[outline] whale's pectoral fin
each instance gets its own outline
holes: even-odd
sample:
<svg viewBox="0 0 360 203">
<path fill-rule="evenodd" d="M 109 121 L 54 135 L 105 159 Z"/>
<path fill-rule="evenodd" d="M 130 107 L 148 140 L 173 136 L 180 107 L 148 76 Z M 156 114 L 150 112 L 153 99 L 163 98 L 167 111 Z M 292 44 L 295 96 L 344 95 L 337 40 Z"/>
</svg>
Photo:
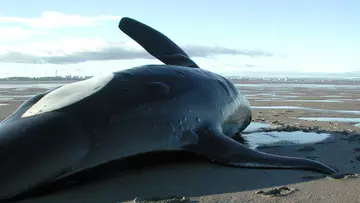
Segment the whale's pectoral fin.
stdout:
<svg viewBox="0 0 360 203">
<path fill-rule="evenodd" d="M 307 169 L 329 174 L 337 172 L 336 170 L 317 161 L 303 158 L 289 157 L 274 155 L 265 153 L 251 149 L 245 146 L 225 135 L 214 125 L 206 123 L 196 128 L 185 132 L 184 133 L 180 140 L 181 146 L 183 149 L 191 151 L 223 164 L 240 167 L 261 168 L 288 168 Z"/>
<path fill-rule="evenodd" d="M 160 32 L 151 27 L 129 17 L 125 17 L 121 19 L 119 25 L 119 29 L 122 31 L 144 48 L 144 49 L 159 60 L 168 65 L 176 65 L 196 68 L 200 67 L 193 61 L 190 58 L 181 48 L 170 39 Z"/>
</svg>

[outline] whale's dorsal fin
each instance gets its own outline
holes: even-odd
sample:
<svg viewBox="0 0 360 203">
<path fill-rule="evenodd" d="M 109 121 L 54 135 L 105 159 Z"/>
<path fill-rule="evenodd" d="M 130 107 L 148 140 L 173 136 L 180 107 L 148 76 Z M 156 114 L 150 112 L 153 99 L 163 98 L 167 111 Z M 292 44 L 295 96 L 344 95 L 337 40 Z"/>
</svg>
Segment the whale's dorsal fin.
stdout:
<svg viewBox="0 0 360 203">
<path fill-rule="evenodd" d="M 176 65 L 196 68 L 200 68 L 181 48 L 165 35 L 151 27 L 133 19 L 128 17 L 125 17 L 120 20 L 119 29 L 139 44 L 149 53 L 153 56 L 167 65 Z"/>
</svg>

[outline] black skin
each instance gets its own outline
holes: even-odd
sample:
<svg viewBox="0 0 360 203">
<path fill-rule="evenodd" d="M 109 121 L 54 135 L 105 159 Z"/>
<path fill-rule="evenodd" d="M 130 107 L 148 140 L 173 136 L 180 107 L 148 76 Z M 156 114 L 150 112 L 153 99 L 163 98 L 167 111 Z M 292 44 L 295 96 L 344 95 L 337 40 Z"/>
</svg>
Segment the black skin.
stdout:
<svg viewBox="0 0 360 203">
<path fill-rule="evenodd" d="M 136 41 L 153 56 L 168 65 L 164 67 L 158 66 L 141 67 L 113 73 L 115 77 L 104 88 L 92 95 L 78 102 L 62 108 L 30 118 L 20 118 L 25 111 L 47 93 L 35 97 L 26 102 L 11 116 L 1 123 L 0 134 L 0 145 L 5 146 L 0 149 L 0 162 L 5 163 L 11 153 L 16 154 L 11 159 L 16 161 L 2 167 L 6 172 L 26 176 L 26 173 L 22 173 L 20 165 L 29 160 L 45 163 L 50 161 L 40 161 L 45 158 L 56 157 L 60 160 L 53 173 L 47 174 L 37 187 L 29 190 L 22 190 L 7 200 L 33 197 L 37 194 L 48 194 L 52 188 L 58 189 L 69 185 L 69 180 L 84 182 L 98 176 L 93 174 L 107 174 L 127 168 L 130 164 L 125 164 L 127 157 L 120 156 L 103 163 L 99 163 L 71 174 L 74 166 L 92 150 L 91 144 L 97 142 L 99 135 L 108 136 L 108 128 L 123 130 L 126 134 L 118 137 L 126 141 L 127 136 L 134 136 L 126 133 L 129 129 L 124 130 L 118 126 L 121 122 L 111 125 L 113 117 L 110 115 L 122 115 L 122 119 L 129 123 L 133 121 L 142 121 L 141 125 L 147 125 L 149 121 L 146 116 L 154 119 L 154 115 L 150 113 L 139 114 L 140 119 L 136 120 L 133 111 L 143 106 L 151 107 L 156 103 L 172 104 L 172 111 L 181 110 L 170 119 L 176 120 L 188 110 L 183 106 L 187 105 L 205 120 L 195 127 L 186 129 L 182 134 L 176 131 L 180 138 L 181 144 L 172 140 L 173 152 L 158 150 L 165 160 L 182 157 L 190 158 L 194 153 L 217 161 L 228 166 L 239 166 L 248 162 L 255 162 L 269 164 L 276 164 L 272 167 L 299 168 L 312 169 L 327 173 L 332 173 L 336 171 L 316 161 L 297 158 L 275 156 L 257 152 L 247 148 L 229 137 L 239 138 L 238 133 L 224 135 L 219 129 L 227 122 L 238 125 L 238 132 L 246 128 L 251 121 L 251 110 L 247 102 L 230 82 L 222 76 L 203 70 L 178 46 L 163 34 L 154 29 L 131 18 L 123 18 L 118 25 L 120 29 Z M 40 150 L 33 150 L 33 146 L 46 143 L 42 141 L 45 137 L 51 144 L 37 146 L 53 153 L 42 154 Z M 4 172 L 0 182 L 6 187 L 13 178 Z M 16 152 L 19 146 L 28 149 L 29 153 L 24 155 Z M 39 171 L 39 165 L 27 163 L 31 170 L 35 173 Z M 181 104 L 176 103 L 176 99 L 180 100 L 189 99 L 188 94 L 196 98 Z M 168 138 L 168 133 L 160 131 L 151 135 L 155 137 L 160 134 Z M 141 155 L 140 151 L 130 156 L 130 160 Z M 134 135 L 146 139 L 143 132 Z M 67 140 L 66 134 L 71 134 L 72 141 Z M 47 139 L 53 133 L 57 139 Z M 162 116 L 156 118 L 157 122 L 161 123 Z M 193 122 L 195 118 L 185 113 Z M 23 138 L 27 138 L 28 142 L 23 142 Z M 157 114 L 160 110 L 154 107 Z M 140 163 L 147 162 L 143 158 Z M 94 133 L 100 130 L 100 134 Z"/>
</svg>

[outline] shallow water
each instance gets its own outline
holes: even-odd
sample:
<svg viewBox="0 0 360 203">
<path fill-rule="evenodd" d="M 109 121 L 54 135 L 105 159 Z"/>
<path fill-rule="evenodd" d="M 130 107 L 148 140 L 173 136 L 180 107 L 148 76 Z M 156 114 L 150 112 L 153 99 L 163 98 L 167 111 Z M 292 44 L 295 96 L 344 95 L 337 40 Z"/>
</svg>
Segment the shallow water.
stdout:
<svg viewBox="0 0 360 203">
<path fill-rule="evenodd" d="M 13 98 L 8 97 L 4 98 L 0 98 L 0 101 L 10 101 L 15 99 Z"/>
<path fill-rule="evenodd" d="M 28 84 L 0 84 L 0 89 L 15 88 L 21 88 L 20 90 L 24 90 L 23 88 L 40 88 L 49 89 L 64 85 L 63 83 L 53 83 L 49 84 L 39 83 L 30 83 Z"/>
<path fill-rule="evenodd" d="M 350 99 L 340 98 L 340 100 L 345 101 L 360 101 L 360 99 L 354 99 L 356 98 Z"/>
<path fill-rule="evenodd" d="M 308 102 L 325 103 L 342 103 L 345 101 L 335 100 L 304 100 L 298 99 L 300 100 L 293 99 L 289 100 L 285 100 L 278 98 L 268 98 L 266 99 L 253 100 L 256 101 L 270 101 L 274 102 L 278 101 L 285 102 Z"/>
<path fill-rule="evenodd" d="M 298 87 L 310 88 L 315 89 L 356 89 L 360 87 L 357 85 L 346 85 L 338 84 L 334 85 L 326 84 L 293 84 L 275 83 L 262 83 L 260 84 L 233 84 L 237 87 L 259 87 L 263 86 L 270 87 L 278 87 L 284 90 L 286 89 L 290 89 Z"/>
<path fill-rule="evenodd" d="M 248 142 L 250 148 L 257 148 L 257 147 L 266 145 L 267 146 L 292 145 L 299 144 L 303 144 L 314 143 L 322 141 L 326 139 L 331 135 L 326 133 L 317 134 L 319 133 L 296 131 L 294 132 L 264 132 L 254 133 L 243 135 L 246 139 Z"/>
<path fill-rule="evenodd" d="M 303 120 L 316 121 L 333 122 L 342 122 L 357 123 L 353 126 L 360 128 L 360 118 L 350 118 L 334 117 L 298 117 L 297 119 Z"/>
<path fill-rule="evenodd" d="M 293 106 L 251 106 L 252 109 L 312 109 L 310 108 L 303 107 Z"/>
<path fill-rule="evenodd" d="M 251 106 L 252 109 L 294 109 L 307 110 L 311 111 L 326 112 L 331 112 L 342 113 L 349 114 L 360 115 L 360 111 L 356 110 L 337 110 L 319 109 L 311 108 L 295 106 Z"/>
<path fill-rule="evenodd" d="M 266 102 L 282 101 L 284 100 L 280 100 L 276 98 L 271 98 L 267 99 L 257 99 L 253 101 L 261 102 L 265 101 Z"/>
<path fill-rule="evenodd" d="M 5 98 L 21 98 L 32 97 L 36 95 L 37 94 L 29 94 L 25 95 L 0 95 L 0 99 Z"/>
<path fill-rule="evenodd" d="M 330 103 L 342 103 L 345 101 L 333 100 L 285 100 L 283 101 L 298 102 L 318 102 L 323 103 L 321 102 Z"/>
<path fill-rule="evenodd" d="M 260 146 L 267 145 L 265 146 L 284 145 L 305 144 L 309 143 L 313 143 L 325 140 L 330 136 L 330 134 L 324 133 L 319 134 L 317 133 L 309 133 L 300 131 L 290 132 L 257 132 L 251 133 L 252 131 L 261 130 L 259 129 L 269 127 L 272 125 L 264 123 L 252 122 L 243 132 L 251 132 L 243 135 L 246 139 L 248 141 L 249 147 L 254 149 Z"/>
<path fill-rule="evenodd" d="M 276 97 L 281 98 L 296 98 L 300 96 L 292 95 L 275 95 Z"/>
<path fill-rule="evenodd" d="M 324 96 L 320 96 L 323 97 L 332 97 L 341 98 L 345 97 L 349 97 L 351 96 L 343 95 L 326 95 Z"/>
<path fill-rule="evenodd" d="M 334 122 L 343 122 L 358 123 L 360 122 L 360 118 L 350 118 L 334 117 L 298 117 L 296 118 L 302 120 L 317 121 Z"/>
</svg>

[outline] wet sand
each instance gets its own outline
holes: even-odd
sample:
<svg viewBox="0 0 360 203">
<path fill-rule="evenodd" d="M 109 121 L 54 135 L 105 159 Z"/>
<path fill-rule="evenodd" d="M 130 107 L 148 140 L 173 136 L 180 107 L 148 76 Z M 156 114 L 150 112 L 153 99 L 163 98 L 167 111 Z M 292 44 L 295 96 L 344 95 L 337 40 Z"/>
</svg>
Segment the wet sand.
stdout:
<svg viewBox="0 0 360 203">
<path fill-rule="evenodd" d="M 296 117 L 333 117 L 360 118 L 360 100 L 360 86 L 356 87 L 352 82 L 348 87 L 327 88 L 295 87 L 280 83 L 280 87 L 268 85 L 256 86 L 244 86 L 238 87 L 248 98 L 252 106 L 294 106 L 321 109 L 321 111 L 298 109 L 253 109 L 253 121 L 268 123 L 272 126 L 261 131 L 295 131 L 300 130 L 332 133 L 332 137 L 320 143 L 296 145 L 283 145 L 268 147 L 260 147 L 259 150 L 270 153 L 282 155 L 312 158 L 337 168 L 340 172 L 333 178 L 312 171 L 300 170 L 231 168 L 210 163 L 189 161 L 169 164 L 156 165 L 129 171 L 99 182 L 43 198 L 23 202 L 114 202 L 238 202 L 351 202 L 360 202 L 360 182 L 356 174 L 360 174 L 360 128 L 354 127 L 355 123 L 345 122 L 331 122 L 307 121 L 296 119 Z M 0 106 L 0 119 L 4 119 L 22 103 L 26 98 L 17 98 L 9 101 L 0 100 L 0 103 L 9 105 Z M 43 91 L 35 88 L 20 91 L 12 89 L 0 89 L 0 97 L 20 94 L 25 95 Z M 335 100 L 340 102 L 310 102 L 284 101 L 287 100 Z M 243 84 L 258 84 L 263 82 L 247 81 Z M 355 112 L 337 112 L 324 110 L 346 110 Z M 348 172 L 356 175 L 345 176 Z M 257 101 L 260 100 L 269 100 L 270 97 L 271 101 Z"/>
<path fill-rule="evenodd" d="M 252 107 L 254 121 L 261 121 L 274 124 L 281 123 L 297 126 L 310 127 L 318 126 L 322 129 L 332 131 L 347 131 L 352 132 L 360 130 L 359 128 L 354 126 L 355 123 L 343 122 L 332 122 L 306 121 L 297 119 L 297 117 L 330 117 L 353 118 L 360 118 L 360 83 L 348 84 L 335 87 L 328 87 L 324 85 L 313 84 L 314 88 L 308 87 L 293 87 L 286 83 L 280 83 L 282 87 L 263 84 L 267 87 L 254 87 L 244 86 L 239 88 L 247 97 Z M 298 108 L 286 108 L 278 109 L 279 106 L 289 106 Z M 265 107 L 274 106 L 274 108 L 264 109 L 265 108 L 259 109 L 256 107 Z M 300 107 L 308 108 L 310 109 L 298 109 Z"/>
</svg>

